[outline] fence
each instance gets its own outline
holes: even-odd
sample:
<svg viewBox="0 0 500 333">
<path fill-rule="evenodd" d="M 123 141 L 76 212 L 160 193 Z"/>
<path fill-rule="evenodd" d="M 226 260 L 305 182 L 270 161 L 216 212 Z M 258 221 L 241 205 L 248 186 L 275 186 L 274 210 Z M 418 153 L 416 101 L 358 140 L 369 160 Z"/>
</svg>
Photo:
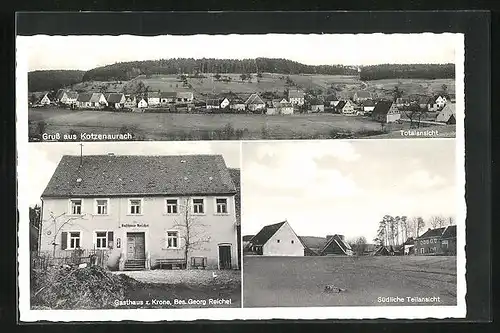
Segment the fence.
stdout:
<svg viewBox="0 0 500 333">
<path fill-rule="evenodd" d="M 107 266 L 108 254 L 106 250 L 90 249 L 92 250 L 83 250 L 61 251 L 54 256 L 53 252 L 49 251 L 41 252 L 31 251 L 31 269 L 40 269 L 44 270 L 51 266 L 57 266 L 68 265 L 72 266 L 85 263 L 89 265 L 96 265 L 106 269 Z"/>
</svg>

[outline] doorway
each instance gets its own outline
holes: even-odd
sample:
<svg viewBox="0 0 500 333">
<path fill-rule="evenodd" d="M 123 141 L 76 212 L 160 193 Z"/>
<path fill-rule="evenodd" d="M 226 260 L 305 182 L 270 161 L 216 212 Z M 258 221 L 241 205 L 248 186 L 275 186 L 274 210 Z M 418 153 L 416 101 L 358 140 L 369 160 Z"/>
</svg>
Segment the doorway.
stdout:
<svg viewBox="0 0 500 333">
<path fill-rule="evenodd" d="M 219 252 L 218 250 L 219 256 L 219 269 L 230 269 L 232 268 L 231 261 L 231 245 L 227 244 L 228 245 L 219 245 Z"/>
</svg>

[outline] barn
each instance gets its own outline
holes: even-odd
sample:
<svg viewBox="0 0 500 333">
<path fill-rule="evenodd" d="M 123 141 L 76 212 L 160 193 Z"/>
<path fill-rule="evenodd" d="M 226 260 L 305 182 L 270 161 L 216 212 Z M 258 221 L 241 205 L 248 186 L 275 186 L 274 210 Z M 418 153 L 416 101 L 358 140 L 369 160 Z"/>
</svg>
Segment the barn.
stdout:
<svg viewBox="0 0 500 333">
<path fill-rule="evenodd" d="M 305 247 L 300 239 L 296 234 L 287 221 L 281 222 L 265 226 L 250 240 L 249 247 L 250 251 L 259 255 L 272 256 L 305 256 Z"/>
<path fill-rule="evenodd" d="M 320 253 L 321 256 L 340 255 L 353 255 L 353 251 L 350 245 L 345 241 L 345 236 L 336 234 L 334 235 L 327 235 L 327 241 Z"/>
</svg>

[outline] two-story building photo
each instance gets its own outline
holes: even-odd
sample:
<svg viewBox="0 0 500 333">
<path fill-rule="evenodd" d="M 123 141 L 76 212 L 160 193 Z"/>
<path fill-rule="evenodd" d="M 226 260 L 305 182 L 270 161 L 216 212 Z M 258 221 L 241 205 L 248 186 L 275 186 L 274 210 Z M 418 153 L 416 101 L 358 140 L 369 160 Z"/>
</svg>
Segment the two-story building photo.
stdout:
<svg viewBox="0 0 500 333">
<path fill-rule="evenodd" d="M 65 253 L 79 249 L 86 250 L 105 250 L 107 254 L 107 266 L 114 270 L 138 270 L 171 267 L 199 267 L 213 269 L 238 269 L 238 241 L 235 199 L 237 189 L 222 155 L 120 155 L 111 153 L 100 155 L 63 155 L 42 195 L 42 226 L 40 236 L 40 252 Z"/>
</svg>

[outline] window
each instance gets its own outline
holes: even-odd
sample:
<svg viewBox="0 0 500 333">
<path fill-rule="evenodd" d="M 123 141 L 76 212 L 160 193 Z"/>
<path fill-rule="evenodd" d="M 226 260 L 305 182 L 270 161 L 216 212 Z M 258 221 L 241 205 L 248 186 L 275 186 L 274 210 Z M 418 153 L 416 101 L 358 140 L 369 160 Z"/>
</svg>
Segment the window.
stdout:
<svg viewBox="0 0 500 333">
<path fill-rule="evenodd" d="M 281 240 L 277 239 L 277 243 L 280 243 L 280 241 Z"/>
<path fill-rule="evenodd" d="M 421 248 L 420 251 L 421 254 L 424 254 L 424 248 Z"/>
<path fill-rule="evenodd" d="M 217 214 L 227 214 L 228 212 L 227 198 L 216 198 L 216 210 Z"/>
<path fill-rule="evenodd" d="M 80 248 L 80 243 L 81 239 L 80 232 L 69 232 L 69 244 L 68 248 L 71 249 L 75 249 Z"/>
<path fill-rule="evenodd" d="M 106 199 L 96 199 L 96 214 L 99 215 L 107 215 L 108 213 L 108 200 Z"/>
<path fill-rule="evenodd" d="M 294 240 L 291 240 L 291 244 L 294 244 Z"/>
<path fill-rule="evenodd" d="M 167 248 L 170 248 L 175 249 L 179 248 L 179 232 L 177 231 L 167 231 Z"/>
<path fill-rule="evenodd" d="M 82 200 L 80 199 L 71 199 L 70 202 L 70 209 L 71 215 L 81 215 L 82 213 Z"/>
<path fill-rule="evenodd" d="M 443 240 L 442 242 L 442 246 L 446 248 L 448 247 L 448 240 Z"/>
<path fill-rule="evenodd" d="M 129 213 L 132 215 L 138 215 L 142 214 L 142 200 L 140 199 L 129 199 Z"/>
<path fill-rule="evenodd" d="M 178 200 L 176 199 L 166 199 L 166 210 L 167 214 L 177 214 L 178 212 Z"/>
<path fill-rule="evenodd" d="M 203 214 L 204 212 L 204 199 L 193 199 L 193 213 L 196 214 Z"/>
<path fill-rule="evenodd" d="M 99 249 L 103 249 L 107 248 L 107 232 L 96 232 L 96 248 Z"/>
</svg>

